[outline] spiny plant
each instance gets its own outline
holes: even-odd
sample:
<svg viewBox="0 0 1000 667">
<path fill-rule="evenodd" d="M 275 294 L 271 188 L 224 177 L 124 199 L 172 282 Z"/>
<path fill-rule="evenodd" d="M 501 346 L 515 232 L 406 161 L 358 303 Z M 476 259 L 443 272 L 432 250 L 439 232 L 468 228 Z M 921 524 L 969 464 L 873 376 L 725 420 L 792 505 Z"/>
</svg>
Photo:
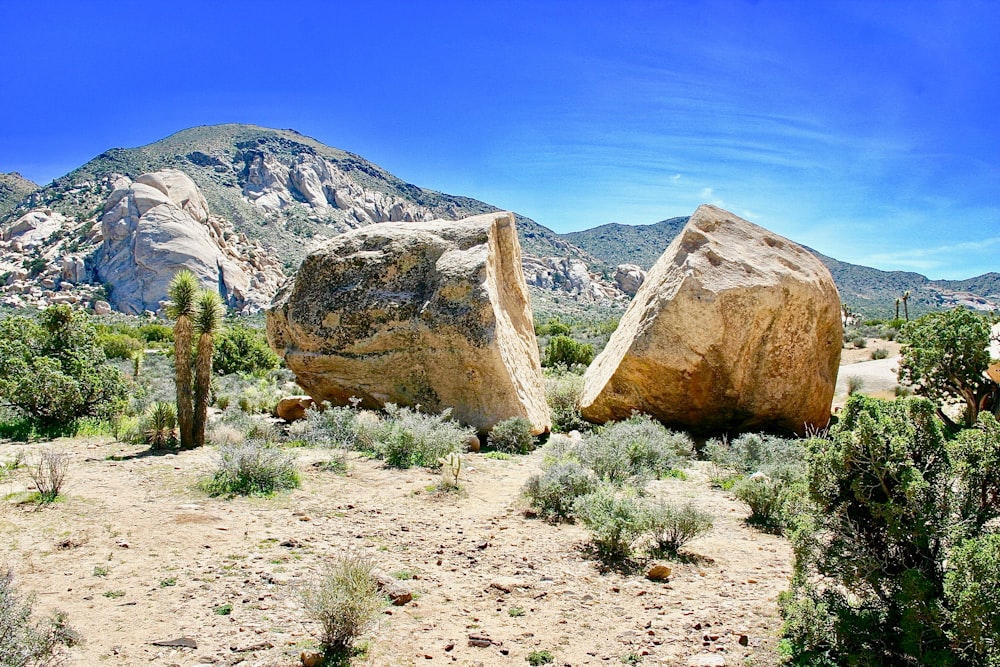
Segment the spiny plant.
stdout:
<svg viewBox="0 0 1000 667">
<path fill-rule="evenodd" d="M 213 336 L 221 326 L 223 310 L 219 295 L 215 291 L 204 290 L 198 295 L 197 308 L 194 323 L 195 330 L 198 334 L 194 391 L 194 421 L 193 425 L 194 447 L 204 446 L 207 421 L 207 410 L 210 399 L 212 372 L 212 360 L 214 348 Z"/>
<path fill-rule="evenodd" d="M 191 351 L 194 327 L 193 318 L 196 311 L 196 299 L 199 288 L 197 279 L 191 271 L 184 268 L 175 274 L 168 288 L 168 299 L 167 312 L 169 317 L 175 320 L 174 331 L 174 350 L 176 402 L 180 435 L 180 447 L 185 450 L 194 447 L 194 406 L 192 382 L 192 368 Z"/>
</svg>

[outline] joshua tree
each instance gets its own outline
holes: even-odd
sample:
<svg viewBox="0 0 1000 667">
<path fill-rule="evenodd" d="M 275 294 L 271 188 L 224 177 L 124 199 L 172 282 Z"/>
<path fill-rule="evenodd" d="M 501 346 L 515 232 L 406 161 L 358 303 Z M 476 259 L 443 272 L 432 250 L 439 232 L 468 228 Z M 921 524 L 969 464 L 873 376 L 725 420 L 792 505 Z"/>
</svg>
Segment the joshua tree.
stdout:
<svg viewBox="0 0 1000 667">
<path fill-rule="evenodd" d="M 903 301 L 905 319 L 909 322 L 908 309 L 908 300 L 910 297 L 910 290 L 906 290 L 902 297 L 902 303 Z"/>
<path fill-rule="evenodd" d="M 168 315 L 175 320 L 174 331 L 174 352 L 177 418 L 180 435 L 180 448 L 185 449 L 194 447 L 194 424 L 191 351 L 193 332 L 192 318 L 195 312 L 196 300 L 199 287 L 197 279 L 190 270 L 182 269 L 176 273 L 169 286 L 168 291 L 170 302 L 167 308 Z"/>
<path fill-rule="evenodd" d="M 897 297 L 895 301 L 895 320 L 899 320 L 899 312 L 901 299 Z"/>
<path fill-rule="evenodd" d="M 213 291 L 204 290 L 199 294 L 194 324 L 196 331 L 199 335 L 196 355 L 194 393 L 194 447 L 204 445 L 212 371 L 213 337 L 221 326 L 222 318 L 222 306 L 219 295 Z"/>
</svg>

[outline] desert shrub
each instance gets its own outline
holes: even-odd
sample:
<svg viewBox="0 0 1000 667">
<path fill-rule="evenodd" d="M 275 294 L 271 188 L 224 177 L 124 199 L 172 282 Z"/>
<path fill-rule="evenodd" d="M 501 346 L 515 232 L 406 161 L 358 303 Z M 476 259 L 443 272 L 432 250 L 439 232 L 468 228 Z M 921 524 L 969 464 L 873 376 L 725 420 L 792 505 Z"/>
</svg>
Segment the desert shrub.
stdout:
<svg viewBox="0 0 1000 667">
<path fill-rule="evenodd" d="M 339 407 L 321 406 L 320 409 L 307 409 L 305 418 L 291 424 L 289 428 L 289 438 L 300 441 L 307 446 L 331 447 L 352 450 L 358 449 L 364 444 L 360 426 L 357 419 L 357 411 L 348 407 Z"/>
<path fill-rule="evenodd" d="M 568 335 L 571 331 L 571 326 L 555 317 L 551 317 L 544 323 L 534 325 L 536 336 L 551 336 Z"/>
<path fill-rule="evenodd" d="M 592 469 L 603 480 L 618 485 L 632 482 L 641 482 L 651 477 L 658 477 L 690 457 L 693 451 L 693 443 L 687 434 L 670 431 L 648 416 L 636 413 L 628 419 L 605 426 L 586 436 L 580 454 L 583 463 Z"/>
<path fill-rule="evenodd" d="M 851 376 L 847 378 L 847 395 L 853 395 L 860 392 L 864 388 L 865 384 L 864 379 L 858 376 Z"/>
<path fill-rule="evenodd" d="M 237 398 L 237 404 L 240 410 L 248 414 L 270 414 L 274 412 L 283 393 L 275 381 L 269 378 L 262 378 L 254 384 L 242 388 Z"/>
<path fill-rule="evenodd" d="M 879 347 L 872 350 L 871 355 L 871 360 L 879 360 L 888 358 L 889 354 L 888 350 L 885 348 Z"/>
<path fill-rule="evenodd" d="M 772 479 L 761 472 L 738 480 L 733 488 L 733 495 L 750 509 L 751 514 L 746 521 L 759 525 L 773 527 L 779 523 L 779 517 L 787 485 L 781 479 Z"/>
<path fill-rule="evenodd" d="M 560 461 L 548 466 L 543 473 L 530 477 L 523 487 L 522 492 L 528 503 L 541 517 L 551 522 L 572 521 L 574 503 L 577 498 L 594 492 L 599 485 L 597 477 L 593 472 L 574 461 Z"/>
<path fill-rule="evenodd" d="M 109 359 L 131 359 L 135 353 L 142 351 L 143 347 L 142 341 L 129 335 L 120 333 L 109 332 L 100 334 L 97 339 L 98 344 L 100 345 L 105 355 Z"/>
<path fill-rule="evenodd" d="M 851 341 L 852 345 L 857 349 L 864 349 L 867 345 L 867 339 L 862 336 L 855 336 Z"/>
<path fill-rule="evenodd" d="M 14 584 L 12 572 L 8 569 L 0 574 L 0 667 L 46 667 L 60 663 L 58 652 L 63 647 L 71 647 L 79 642 L 78 634 L 67 625 L 65 614 L 57 611 L 49 618 L 37 621 L 33 620 L 33 601 L 31 597 L 22 595 Z"/>
<path fill-rule="evenodd" d="M 536 650 L 530 652 L 526 657 L 526 661 L 533 667 L 539 667 L 543 665 L 554 663 L 554 656 L 549 650 Z"/>
<path fill-rule="evenodd" d="M 267 495 L 299 486 L 299 477 L 296 468 L 295 457 L 261 440 L 248 440 L 241 443 L 220 445 L 216 458 L 216 469 L 212 477 L 206 484 L 207 490 L 211 495 Z"/>
<path fill-rule="evenodd" d="M 262 331 L 235 323 L 214 338 L 213 369 L 223 374 L 241 373 L 251 375 L 259 375 L 280 366 L 280 359 L 269 347 Z"/>
<path fill-rule="evenodd" d="M 176 408 L 172 402 L 156 402 L 148 409 L 141 422 L 141 428 L 145 441 L 152 449 L 166 449 L 176 447 L 178 443 L 177 418 Z"/>
<path fill-rule="evenodd" d="M 244 440 L 256 439 L 266 442 L 274 442 L 278 440 L 280 435 L 278 427 L 267 417 L 256 414 L 249 414 L 237 408 L 229 408 L 223 412 L 213 424 L 224 425 L 238 430 Z"/>
<path fill-rule="evenodd" d="M 679 549 L 692 540 L 710 531 L 713 526 L 713 520 L 710 514 L 688 503 L 679 507 L 662 500 L 647 503 L 643 530 L 651 537 L 654 554 L 676 555 Z"/>
<path fill-rule="evenodd" d="M 137 332 L 138 336 L 147 343 L 172 343 L 174 336 L 172 327 L 163 324 L 155 323 L 147 323 L 138 327 Z"/>
<path fill-rule="evenodd" d="M 730 441 L 725 439 L 713 439 L 706 444 L 705 454 L 715 465 L 728 469 L 740 475 L 747 475 L 756 472 L 767 472 L 774 469 L 788 466 L 801 468 L 804 473 L 807 459 L 807 453 L 802 440 L 757 433 L 745 433 Z"/>
<path fill-rule="evenodd" d="M 39 502 L 47 503 L 55 501 L 60 494 L 65 483 L 69 468 L 69 458 L 65 453 L 57 451 L 51 448 L 46 448 L 40 451 L 37 461 L 29 467 L 29 475 L 37 490 Z"/>
<path fill-rule="evenodd" d="M 586 366 L 590 364 L 594 356 L 593 345 L 580 343 L 565 335 L 555 335 L 548 343 L 542 361 L 542 365 L 548 367 L 564 366 L 568 368 L 575 366 Z"/>
<path fill-rule="evenodd" d="M 632 545 L 645 529 L 647 516 L 644 505 L 632 493 L 610 486 L 601 486 L 594 492 L 578 497 L 574 504 L 574 514 L 591 532 L 591 540 L 598 557 L 605 562 L 612 563 L 627 560 L 632 554 Z"/>
<path fill-rule="evenodd" d="M 369 426 L 376 455 L 390 466 L 404 468 L 412 466 L 420 466 L 436 469 L 440 467 L 440 459 L 460 450 L 468 439 L 476 432 L 471 428 L 462 426 L 450 418 L 450 409 L 436 415 L 429 415 L 392 404 L 386 404 L 387 418 Z"/>
<path fill-rule="evenodd" d="M 128 384 L 120 370 L 109 363 L 97 341 L 95 328 L 86 316 L 62 305 L 50 307 L 40 313 L 37 320 L 15 315 L 0 322 L 0 397 L 43 426 L 66 425 L 81 417 L 110 417 L 125 405 Z"/>
<path fill-rule="evenodd" d="M 975 539 L 966 540 L 952 551 L 944 581 L 944 593 L 947 605 L 951 612 L 951 625 L 949 636 L 957 654 L 968 664 L 996 667 L 1000 664 L 1000 534 L 991 534 Z"/>
<path fill-rule="evenodd" d="M 499 422 L 493 426 L 488 435 L 488 446 L 503 452 L 519 454 L 526 454 L 534 448 L 534 441 L 531 423 L 523 417 L 513 417 Z"/>
<path fill-rule="evenodd" d="M 563 433 L 575 430 L 585 430 L 591 425 L 582 419 L 579 409 L 579 402 L 583 387 L 583 380 L 582 376 L 563 371 L 546 377 L 545 381 L 546 397 L 550 408 L 553 432 Z"/>
<path fill-rule="evenodd" d="M 798 519 L 793 536 L 795 559 L 792 587 L 782 598 L 787 653 L 798 664 L 927 664 L 940 665 L 983 664 L 974 659 L 996 631 L 997 545 L 987 528 L 1000 517 L 1000 424 L 988 413 L 981 414 L 977 427 L 948 442 L 932 401 L 916 398 L 887 401 L 852 395 L 828 437 L 810 439 L 808 483 L 812 509 Z M 970 585 L 973 578 L 981 576 L 982 587 Z"/>
<path fill-rule="evenodd" d="M 373 625 L 385 604 L 373 575 L 373 563 L 365 557 L 351 554 L 346 554 L 335 558 L 328 564 L 323 575 L 309 587 L 301 591 L 306 612 L 321 626 L 321 643 L 328 657 L 334 660 L 348 657 L 356 639 Z"/>
</svg>

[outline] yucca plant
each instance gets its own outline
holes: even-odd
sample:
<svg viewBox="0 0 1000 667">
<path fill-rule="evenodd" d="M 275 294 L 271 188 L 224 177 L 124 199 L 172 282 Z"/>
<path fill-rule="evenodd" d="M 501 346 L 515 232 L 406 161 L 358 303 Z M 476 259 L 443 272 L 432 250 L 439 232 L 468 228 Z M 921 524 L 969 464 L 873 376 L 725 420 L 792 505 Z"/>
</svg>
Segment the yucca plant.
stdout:
<svg viewBox="0 0 1000 667">
<path fill-rule="evenodd" d="M 195 369 L 194 396 L 194 447 L 204 446 L 207 420 L 207 410 L 211 392 L 212 358 L 214 350 L 213 336 L 221 327 L 223 312 L 220 296 L 214 291 L 205 290 L 200 293 L 197 300 L 197 310 L 194 321 L 194 328 L 198 335 Z"/>
<path fill-rule="evenodd" d="M 177 415 L 180 434 L 180 448 L 187 449 L 194 447 L 194 413 L 192 383 L 192 369 L 191 350 L 193 334 L 193 318 L 196 308 L 196 300 L 199 288 L 198 280 L 190 270 L 182 269 L 176 273 L 168 288 L 169 303 L 167 309 L 168 316 L 175 320 L 174 331 L 174 355 Z"/>
<path fill-rule="evenodd" d="M 145 420 L 143 432 L 147 443 L 154 449 L 165 449 L 174 447 L 177 443 L 177 414 L 174 404 L 167 402 L 155 402 L 148 410 Z"/>
</svg>

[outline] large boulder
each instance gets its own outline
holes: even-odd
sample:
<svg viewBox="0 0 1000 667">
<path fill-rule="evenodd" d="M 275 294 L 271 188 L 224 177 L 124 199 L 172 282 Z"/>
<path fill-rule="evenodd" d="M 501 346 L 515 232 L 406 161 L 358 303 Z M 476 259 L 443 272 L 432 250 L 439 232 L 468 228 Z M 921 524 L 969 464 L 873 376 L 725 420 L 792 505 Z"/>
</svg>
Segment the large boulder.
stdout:
<svg viewBox="0 0 1000 667">
<path fill-rule="evenodd" d="M 550 424 L 529 300 L 521 265 L 521 253 L 512 213 L 491 213 L 462 220 L 375 224 L 346 232 L 305 258 L 295 280 L 280 290 L 266 319 L 269 343 L 297 376 L 297 381 L 314 399 L 343 405 L 356 396 L 364 407 L 377 408 L 391 402 L 435 412 L 451 407 L 455 419 L 484 432 L 506 417 L 528 418 L 536 435 L 550 429 Z"/>
<path fill-rule="evenodd" d="M 715 206 L 703 205 L 696 212 L 648 274 L 607 345 L 586 372 L 580 410 L 585 418 L 597 423 L 626 418 L 635 410 L 645 412 L 671 426 L 708 434 L 767 429 L 799 433 L 828 425 L 840 356 L 842 336 L 839 295 L 828 269 L 800 246 Z"/>
</svg>

